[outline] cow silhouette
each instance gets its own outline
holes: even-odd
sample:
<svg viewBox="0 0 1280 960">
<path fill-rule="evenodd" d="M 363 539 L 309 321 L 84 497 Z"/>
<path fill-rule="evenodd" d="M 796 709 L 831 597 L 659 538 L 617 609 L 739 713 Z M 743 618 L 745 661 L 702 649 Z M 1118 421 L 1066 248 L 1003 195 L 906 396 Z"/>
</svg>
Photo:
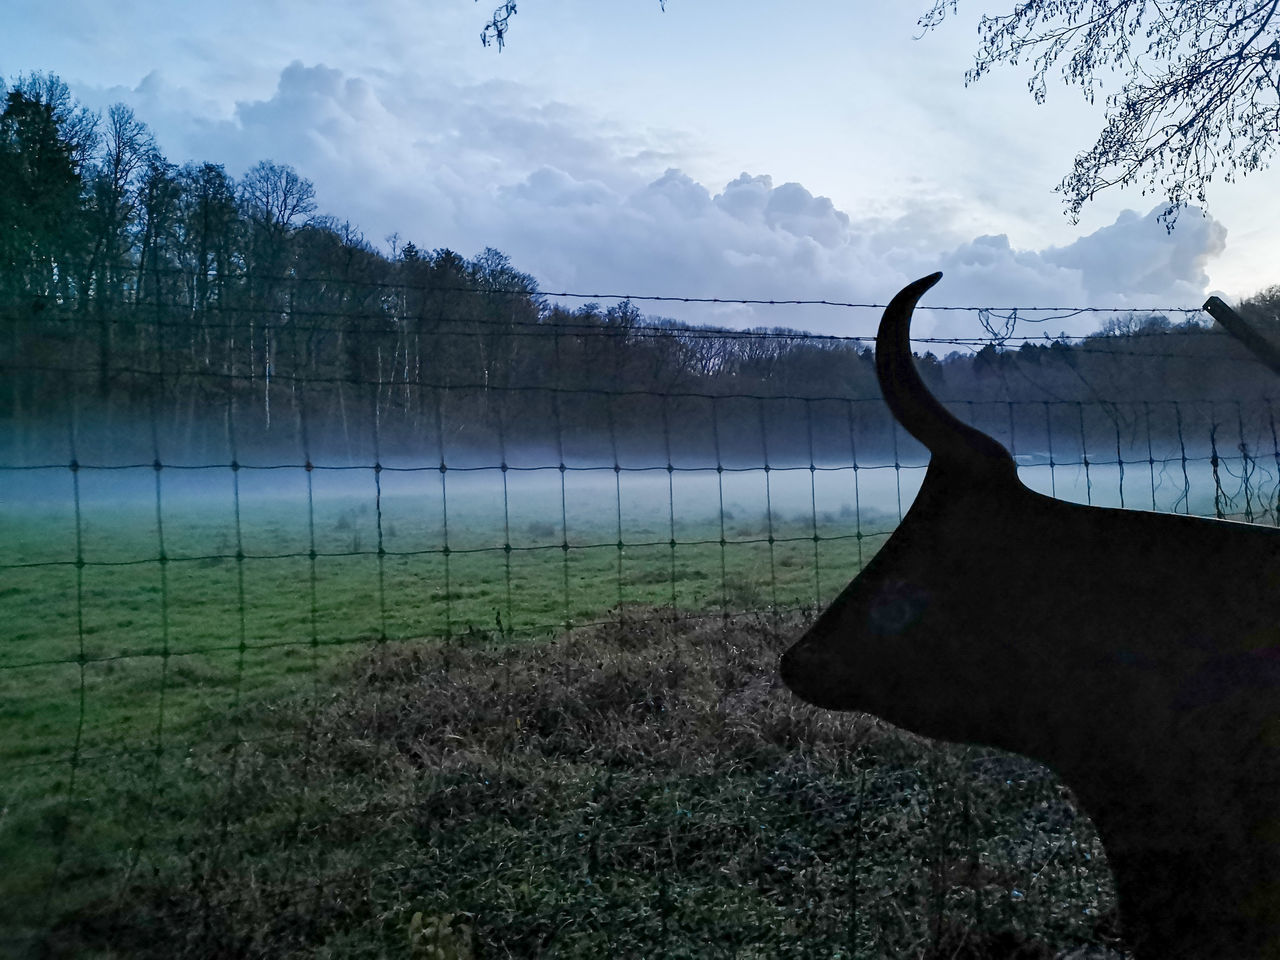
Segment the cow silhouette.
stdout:
<svg viewBox="0 0 1280 960">
<path fill-rule="evenodd" d="M 1116 882 L 1122 934 L 1139 960 L 1280 958 L 1280 530 L 1249 524 L 1065 503 L 1023 486 L 1009 452 L 993 439 L 956 419 L 926 389 L 913 364 L 909 338 L 911 311 L 941 273 L 906 286 L 886 308 L 877 336 L 876 365 L 882 391 L 893 416 L 931 452 L 931 461 L 914 504 L 882 548 L 781 660 L 781 677 L 799 698 L 826 709 L 864 711 L 926 737 L 1011 750 L 1047 764 L 1063 779 L 1099 830 Z"/>
</svg>

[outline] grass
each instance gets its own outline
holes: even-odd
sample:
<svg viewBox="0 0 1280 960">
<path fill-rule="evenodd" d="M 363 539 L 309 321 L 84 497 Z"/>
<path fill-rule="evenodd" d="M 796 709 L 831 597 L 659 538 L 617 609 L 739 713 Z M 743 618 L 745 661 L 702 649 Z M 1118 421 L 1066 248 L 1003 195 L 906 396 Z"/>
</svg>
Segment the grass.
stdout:
<svg viewBox="0 0 1280 960">
<path fill-rule="evenodd" d="M 0 715 L 13 732 L 0 746 L 0 765 L 61 761 L 189 737 L 193 724 L 245 697 L 271 695 L 369 641 L 460 636 L 546 637 L 629 604 L 663 605 L 689 613 L 817 604 L 831 597 L 882 537 L 854 538 L 826 529 L 813 541 L 814 524 L 799 518 L 730 519 L 723 530 L 711 517 L 658 530 L 632 523 L 620 548 L 616 529 L 579 522 L 567 541 L 563 529 L 544 520 L 517 517 L 517 532 L 504 530 L 491 502 L 454 505 L 448 541 L 440 524 L 412 516 L 407 504 L 385 501 L 380 525 L 368 501 L 341 498 L 306 508 L 290 500 L 243 504 L 238 532 L 231 508 L 188 505 L 160 510 L 144 506 L 84 506 L 77 549 L 75 518 L 68 510 L 0 515 L 0 553 L 7 565 L 0 600 L 6 630 L 0 646 Z"/>
<path fill-rule="evenodd" d="M 629 606 L 660 606 L 682 613 L 807 605 L 829 598 L 883 537 L 846 537 L 849 514 L 766 516 L 743 506 L 689 522 L 647 505 L 626 511 L 608 496 L 578 496 L 571 511 L 555 496 L 497 514 L 492 498 L 452 495 L 447 542 L 433 503 L 384 497 L 380 517 L 367 498 L 242 498 L 237 519 L 234 499 L 119 501 L 92 498 L 88 483 L 77 518 L 69 503 L 0 514 L 0 554 L 7 565 L 0 588 L 0 719 L 6 736 L 0 739 L 0 860 L 12 867 L 0 875 L 0 927 L 25 922 L 58 883 L 64 856 L 86 852 L 101 858 L 102 883 L 121 877 L 143 842 L 130 822 L 140 814 L 127 798 L 160 796 L 171 785 L 174 766 L 189 756 L 263 733 L 251 724 L 232 730 L 226 719 L 245 710 L 330 686 L 334 672 L 378 643 L 436 636 L 462 643 L 548 639 L 577 624 L 607 620 Z M 94 885 L 76 881 L 75 897 L 88 896 Z"/>
<path fill-rule="evenodd" d="M 112 501 L 85 485 L 78 518 L 67 506 L 0 513 L 0 614 L 6 627 L 0 645 L 0 953 L 58 956 L 634 956 L 1036 958 L 1111 940 L 1111 884 L 1095 836 L 1048 773 L 1019 759 L 930 746 L 868 720 L 808 711 L 775 687 L 776 654 L 799 628 L 798 614 L 829 600 L 879 546 L 893 518 L 813 492 L 760 510 L 762 490 L 715 499 L 678 492 L 664 474 L 631 504 L 608 489 L 533 489 L 519 502 L 501 489 L 449 494 L 447 534 L 441 497 L 298 496 Z"/>
<path fill-rule="evenodd" d="M 1095 837 L 1047 772 L 1018 760 L 928 746 L 865 720 L 804 711 L 773 686 L 777 648 L 799 628 L 782 611 L 814 609 L 832 597 L 874 552 L 919 481 L 920 470 L 593 471 L 315 469 L 33 469 L 0 512 L 0 950 L 62 956 L 616 956 L 1039 957 L 1110 942 L 1111 892 Z M 1151 508 L 1185 509 L 1179 483 L 1148 470 Z M 1048 470 L 1039 487 L 1082 500 L 1081 471 Z M 1090 496 L 1116 501 L 1122 479 L 1095 465 Z M 1147 502 L 1141 469 L 1126 479 L 1130 504 Z M 723 620 L 741 611 L 768 611 L 773 619 Z"/>
<path fill-rule="evenodd" d="M 112 816 L 104 816 L 103 797 L 43 829 L 65 832 L 55 895 L 43 906 L 51 921 L 39 931 L 48 957 L 530 957 L 534 956 L 1047 958 L 1112 941 L 1111 883 L 1097 838 L 1047 771 L 1017 757 L 927 744 L 862 716 L 830 714 L 800 706 L 777 686 L 772 664 L 800 623 L 795 617 L 673 619 L 643 608 L 619 620 L 539 644 L 388 643 L 369 648 L 314 687 L 222 715 L 224 728 L 270 735 L 261 741 L 131 758 L 113 767 Z M 129 841 L 127 857 L 113 855 L 111 841 Z"/>
</svg>

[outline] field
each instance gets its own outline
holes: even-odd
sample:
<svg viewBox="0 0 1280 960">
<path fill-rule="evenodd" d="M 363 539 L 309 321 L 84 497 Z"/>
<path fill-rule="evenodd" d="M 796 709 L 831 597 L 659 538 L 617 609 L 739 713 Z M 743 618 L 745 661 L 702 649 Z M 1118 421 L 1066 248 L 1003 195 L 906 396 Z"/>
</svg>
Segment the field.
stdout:
<svg viewBox="0 0 1280 960">
<path fill-rule="evenodd" d="M 863 508 L 863 526 L 854 531 L 847 500 L 815 517 L 799 511 L 766 513 L 762 474 L 758 490 L 733 489 L 722 511 L 718 488 L 684 482 L 693 505 L 676 500 L 665 472 L 638 486 L 632 476 L 568 476 L 562 493 L 559 475 L 506 479 L 472 475 L 442 485 L 439 474 L 384 477 L 378 498 L 371 472 L 319 471 L 281 471 L 252 477 L 236 491 L 226 468 L 206 478 L 184 474 L 154 495 L 155 476 L 107 476 L 111 488 L 98 492 L 99 476 L 81 479 L 76 518 L 74 492 L 45 508 L 1 515 L 4 555 L 10 561 L 1 595 L 7 631 L 1 659 L 6 698 L 24 729 L 0 749 L 0 763 L 70 758 L 73 748 L 85 756 L 179 736 L 190 719 L 234 703 L 368 641 L 456 636 L 542 637 L 635 603 L 687 611 L 740 611 L 812 605 L 843 585 L 896 519 Z"/>
<path fill-rule="evenodd" d="M 1106 941 L 1108 879 L 1090 835 L 1045 771 L 1013 758 L 978 758 L 800 707 L 775 688 L 773 663 L 805 612 L 830 599 L 880 544 L 919 483 L 920 470 L 622 471 L 227 470 L 54 471 L 29 477 L 23 509 L 0 512 L 5 634 L 0 656 L 4 820 L 0 820 L 0 930 L 21 949 L 44 939 L 56 955 L 143 955 L 143 930 L 164 929 L 163 955 L 236 955 L 252 938 L 270 956 L 332 944 L 339 954 L 402 955 L 414 912 L 418 938 L 462 936 L 436 928 L 452 912 L 490 952 L 594 956 L 623 934 L 676 955 L 781 956 L 799 935 L 820 930 L 828 955 L 887 936 L 916 952 L 1006 936 L 1064 944 Z M 693 950 L 730 915 L 741 919 L 733 952 Z M 876 888 L 880 914 L 847 898 L 852 875 Z M 953 869 L 985 877 L 954 905 Z M 962 794 L 972 822 L 953 837 L 949 821 Z M 854 799 L 875 794 L 877 807 L 850 821 Z M 227 941 L 203 954 L 215 927 Z M 536 865 L 564 861 L 572 877 Z M 554 913 L 563 930 L 539 927 Z"/>
<path fill-rule="evenodd" d="M 45 949 L 55 957 L 296 956 L 1049 957 L 1084 944 L 1104 945 L 1115 936 L 1109 879 L 1097 839 L 1048 772 L 1014 756 L 927 745 L 861 717 L 839 717 L 801 707 L 778 687 L 768 668 L 799 624 L 795 617 L 665 621 L 641 616 L 535 645 L 386 644 L 364 651 L 318 695 L 305 691 L 225 714 L 228 729 L 253 729 L 266 738 L 232 747 L 198 747 L 162 757 L 137 757 L 112 765 L 119 832 L 135 841 L 110 875 L 94 852 L 104 842 L 103 789 L 63 862 Z"/>
</svg>

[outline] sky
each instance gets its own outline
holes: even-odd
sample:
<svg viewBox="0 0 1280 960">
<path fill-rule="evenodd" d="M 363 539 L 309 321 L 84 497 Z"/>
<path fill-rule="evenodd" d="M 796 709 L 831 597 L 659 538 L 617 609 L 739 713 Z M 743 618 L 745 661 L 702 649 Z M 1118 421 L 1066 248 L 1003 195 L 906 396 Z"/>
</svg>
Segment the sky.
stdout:
<svg viewBox="0 0 1280 960">
<path fill-rule="evenodd" d="M 1171 234 L 1154 219 L 1163 204 L 1136 189 L 1103 193 L 1072 225 L 1054 188 L 1102 126 L 1102 110 L 1072 89 L 1052 85 L 1042 106 L 1026 92 L 1026 68 L 1006 67 L 966 88 L 980 12 L 1006 12 L 1013 0 L 966 3 L 939 29 L 922 36 L 916 22 L 930 0 L 812 0 L 802 3 L 667 0 L 531 0 L 521 3 L 502 53 L 478 40 L 495 0 L 226 0 L 218 4 L 176 4 L 169 0 L 9 0 L 0 42 L 0 77 L 40 70 L 59 74 L 82 102 L 98 110 L 122 100 L 149 124 L 170 161 L 217 161 L 237 176 L 262 158 L 290 164 L 315 184 L 320 212 L 351 222 L 374 245 L 388 251 L 393 236 L 426 249 L 449 247 L 469 257 L 489 245 L 505 252 L 546 291 L 740 299 L 815 299 L 883 303 L 905 282 L 941 268 L 946 276 L 925 303 L 993 306 L 1198 307 L 1210 292 L 1237 299 L 1280 281 L 1280 183 L 1275 170 L 1211 187 L 1206 210 L 1184 210 Z M 877 318 L 870 310 L 641 304 L 647 312 L 736 326 L 787 326 L 835 334 L 868 335 Z M 916 324 L 920 335 L 980 336 L 972 314 L 931 312 Z M 1054 315 L 1030 334 L 1088 333 L 1101 324 L 1098 314 Z"/>
</svg>

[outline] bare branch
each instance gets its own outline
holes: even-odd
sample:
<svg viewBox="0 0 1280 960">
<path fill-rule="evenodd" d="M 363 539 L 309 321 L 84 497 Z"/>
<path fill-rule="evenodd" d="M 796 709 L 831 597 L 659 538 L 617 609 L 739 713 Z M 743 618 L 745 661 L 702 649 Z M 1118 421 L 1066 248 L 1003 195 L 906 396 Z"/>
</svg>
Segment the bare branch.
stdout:
<svg viewBox="0 0 1280 960">
<path fill-rule="evenodd" d="M 500 52 L 503 49 L 506 35 L 509 29 L 509 21 L 517 12 L 515 0 L 507 0 L 496 8 L 488 23 L 483 27 L 480 38 L 482 45 L 487 47 L 493 42 Z M 665 0 L 658 0 L 660 9 L 665 12 Z"/>
<path fill-rule="evenodd" d="M 493 41 L 500 52 L 503 48 L 506 34 L 509 28 L 509 21 L 517 12 L 515 0 L 508 0 L 496 8 L 490 20 L 483 29 L 480 37 L 482 45 L 486 47 Z"/>
<path fill-rule="evenodd" d="M 1057 65 L 1061 82 L 1078 87 L 1090 102 L 1114 75 L 1121 79 L 1120 89 L 1106 98 L 1106 121 L 1094 145 L 1076 156 L 1072 170 L 1057 186 L 1074 221 L 1085 204 L 1106 188 L 1143 183 L 1143 191 L 1161 194 L 1168 203 L 1167 224 L 1190 202 L 1206 203 L 1207 187 L 1216 176 L 1228 182 L 1269 166 L 1280 130 L 1280 0 L 1023 0 L 1010 14 L 980 18 L 980 45 L 965 82 L 975 82 L 1000 63 L 1015 65 L 1030 59 L 1029 90 L 1039 103 L 1046 98 L 1049 72 Z M 918 22 L 924 31 L 936 28 L 958 5 L 958 0 L 937 0 Z"/>
</svg>

